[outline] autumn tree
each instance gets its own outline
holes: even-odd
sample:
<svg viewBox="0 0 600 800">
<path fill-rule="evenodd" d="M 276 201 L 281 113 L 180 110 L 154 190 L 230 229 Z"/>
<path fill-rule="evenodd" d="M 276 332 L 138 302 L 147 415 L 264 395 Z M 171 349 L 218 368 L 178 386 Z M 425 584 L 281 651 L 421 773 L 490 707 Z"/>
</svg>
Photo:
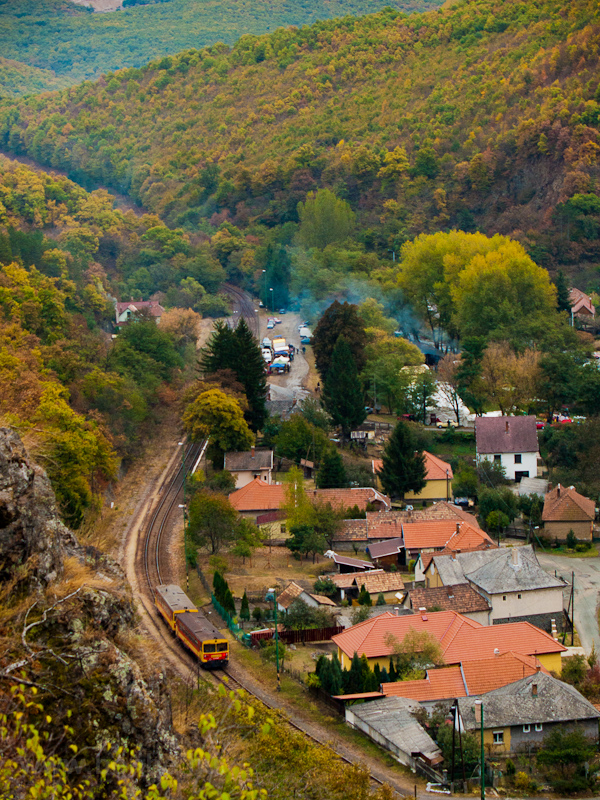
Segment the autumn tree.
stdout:
<svg viewBox="0 0 600 800">
<path fill-rule="evenodd" d="M 490 402 L 499 407 L 502 414 L 512 414 L 520 410 L 527 410 L 535 398 L 537 386 L 539 382 L 539 351 L 532 349 L 527 349 L 521 354 L 515 353 L 507 342 L 491 342 L 484 352 L 481 364 L 481 379 Z"/>
<path fill-rule="evenodd" d="M 242 409 L 236 400 L 216 388 L 200 393 L 185 409 L 183 416 L 184 427 L 194 442 L 209 438 L 208 453 L 216 470 L 222 470 L 225 452 L 248 450 L 254 442 L 254 438 L 243 415 Z"/>
<path fill-rule="evenodd" d="M 400 642 L 393 634 L 387 634 L 385 638 L 385 644 L 392 649 L 391 661 L 394 665 L 398 678 L 404 680 L 422 678 L 425 669 L 433 665 L 439 666 L 445 663 L 439 641 L 431 634 L 426 631 L 418 631 L 411 628 Z"/>
<path fill-rule="evenodd" d="M 221 548 L 235 539 L 237 512 L 224 495 L 203 490 L 196 493 L 189 505 L 188 533 L 193 543 L 198 547 L 207 547 L 213 555 L 218 553 Z"/>
<path fill-rule="evenodd" d="M 316 192 L 308 192 L 305 203 L 299 202 L 298 207 L 298 214 L 300 222 L 298 237 L 300 244 L 307 248 L 315 247 L 321 249 L 332 243 L 344 241 L 352 232 L 355 224 L 355 216 L 348 203 L 341 199 L 328 189 L 320 189 Z"/>
<path fill-rule="evenodd" d="M 420 492 L 426 484 L 425 477 L 425 462 L 423 452 L 417 452 L 416 439 L 409 424 L 400 420 L 396 425 L 384 449 L 382 457 L 383 465 L 379 474 L 383 487 L 387 493 L 394 497 L 402 498 L 407 491 Z"/>
</svg>

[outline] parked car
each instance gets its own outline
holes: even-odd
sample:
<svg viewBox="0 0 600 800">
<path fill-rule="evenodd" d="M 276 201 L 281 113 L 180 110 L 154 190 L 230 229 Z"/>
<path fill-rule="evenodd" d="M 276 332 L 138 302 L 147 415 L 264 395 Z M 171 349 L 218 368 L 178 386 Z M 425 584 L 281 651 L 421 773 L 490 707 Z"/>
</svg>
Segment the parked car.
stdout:
<svg viewBox="0 0 600 800">
<path fill-rule="evenodd" d="M 270 319 L 267 323 L 267 329 L 272 329 L 275 327 L 275 323 L 271 320 Z"/>
<path fill-rule="evenodd" d="M 459 424 L 455 421 L 449 419 L 445 421 L 438 420 L 436 424 L 436 427 L 441 429 L 442 428 L 457 428 Z"/>
<path fill-rule="evenodd" d="M 546 424 L 544 421 L 536 421 L 536 427 L 539 431 L 539 429 L 544 429 L 544 428 Z"/>
<path fill-rule="evenodd" d="M 287 313 L 285 308 L 284 310 L 283 308 L 279 310 L 280 315 L 283 315 Z"/>
<path fill-rule="evenodd" d="M 372 407 L 366 406 L 365 405 L 364 409 L 367 414 L 371 414 L 374 413 L 374 409 Z"/>
</svg>

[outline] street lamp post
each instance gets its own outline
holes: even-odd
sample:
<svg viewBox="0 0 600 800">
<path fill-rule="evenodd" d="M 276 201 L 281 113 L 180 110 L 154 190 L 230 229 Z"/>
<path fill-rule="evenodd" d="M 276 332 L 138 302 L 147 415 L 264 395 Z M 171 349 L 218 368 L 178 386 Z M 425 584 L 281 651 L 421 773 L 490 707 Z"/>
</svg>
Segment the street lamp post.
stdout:
<svg viewBox="0 0 600 800">
<path fill-rule="evenodd" d="M 269 290 L 271 294 L 270 293 L 271 301 L 271 308 L 273 314 L 274 312 L 274 291 L 272 287 Z"/>
<path fill-rule="evenodd" d="M 481 768 L 481 800 L 485 800 L 485 769 L 484 746 L 484 709 L 482 700 L 475 700 L 475 713 L 476 721 L 480 721 L 481 751 L 480 757 L 481 763 L 480 770 Z"/>
<path fill-rule="evenodd" d="M 266 269 L 263 269 L 262 271 L 264 279 L 264 289 L 265 295 L 264 300 L 266 306 L 267 303 L 267 280 Z"/>
<path fill-rule="evenodd" d="M 281 691 L 280 678 L 279 663 L 278 640 L 279 642 L 277 619 L 277 592 L 275 587 L 269 588 L 266 597 L 267 600 L 272 599 L 274 604 L 274 617 L 275 631 L 274 635 L 276 651 L 276 656 L 277 692 Z"/>
<path fill-rule="evenodd" d="M 446 469 L 446 492 L 447 494 L 446 501 L 449 502 L 449 471 L 450 470 Z"/>
</svg>

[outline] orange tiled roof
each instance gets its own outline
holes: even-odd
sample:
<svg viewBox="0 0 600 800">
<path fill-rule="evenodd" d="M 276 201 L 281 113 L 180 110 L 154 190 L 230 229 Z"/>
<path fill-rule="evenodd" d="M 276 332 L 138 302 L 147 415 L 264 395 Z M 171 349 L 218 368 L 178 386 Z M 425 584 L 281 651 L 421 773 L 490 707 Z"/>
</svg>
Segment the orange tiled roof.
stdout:
<svg viewBox="0 0 600 800">
<path fill-rule="evenodd" d="M 374 502 L 379 502 L 384 504 L 387 508 L 391 508 L 391 503 L 390 498 L 380 492 L 376 489 L 371 487 L 355 487 L 357 488 L 335 489 L 319 489 L 307 490 L 307 495 L 312 501 L 317 502 L 329 503 L 335 508 L 345 509 L 352 508 L 356 505 L 361 510 L 366 510 L 367 505 Z"/>
<path fill-rule="evenodd" d="M 238 512 L 251 511 L 258 511 L 277 510 L 285 503 L 285 487 L 280 484 L 269 484 L 265 481 L 259 478 L 254 478 L 250 483 L 230 494 L 229 499 L 231 504 Z"/>
<path fill-rule="evenodd" d="M 423 452 L 425 459 L 425 468 L 426 472 L 425 477 L 426 481 L 453 479 L 453 474 L 451 465 L 434 455 L 425 450 Z M 372 459 L 372 470 L 375 475 L 383 469 L 383 459 Z"/>
<path fill-rule="evenodd" d="M 572 487 L 564 487 L 559 484 L 545 495 L 542 517 L 543 521 L 590 521 L 595 519 L 595 505 L 594 501 L 580 494 Z"/>
<path fill-rule="evenodd" d="M 456 664 L 466 660 L 492 657 L 497 649 L 500 653 L 512 651 L 527 655 L 562 652 L 567 649 L 547 634 L 529 623 L 521 622 L 484 626 L 453 611 L 443 611 L 431 613 L 400 616 L 388 612 L 352 627 L 333 637 L 333 641 L 350 658 L 356 651 L 360 657 L 363 653 L 369 658 L 389 656 L 393 651 L 393 643 L 389 643 L 389 634 L 401 642 L 411 629 L 428 632 L 440 643 L 444 660 L 449 664 Z"/>
<path fill-rule="evenodd" d="M 443 519 L 432 521 L 406 522 L 402 524 L 402 533 L 407 551 L 428 548 L 440 549 L 449 546 L 455 549 L 468 550 L 486 543 L 493 544 L 492 538 L 478 527 L 474 527 L 464 522 L 456 522 L 452 520 Z"/>
<path fill-rule="evenodd" d="M 490 658 L 468 661 L 463 661 L 461 665 L 445 666 L 427 670 L 426 677 L 420 680 L 404 681 L 382 684 L 382 693 L 387 696 L 400 696 L 419 701 L 434 701 L 482 694 L 518 681 L 535 673 L 539 670 L 549 675 L 548 670 L 542 666 L 537 658 L 512 652 L 507 652 Z"/>
</svg>

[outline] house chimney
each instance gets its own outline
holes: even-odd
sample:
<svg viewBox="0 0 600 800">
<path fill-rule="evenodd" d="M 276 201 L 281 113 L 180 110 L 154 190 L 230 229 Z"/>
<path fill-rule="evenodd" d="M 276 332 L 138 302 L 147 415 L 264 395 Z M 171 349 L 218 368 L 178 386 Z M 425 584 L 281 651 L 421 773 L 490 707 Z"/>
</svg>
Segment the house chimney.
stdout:
<svg viewBox="0 0 600 800">
<path fill-rule="evenodd" d="M 537 683 L 533 683 L 535 684 L 532 684 L 532 695 L 533 697 L 537 697 L 538 695 L 538 687 Z"/>
<path fill-rule="evenodd" d="M 396 616 L 399 616 L 399 607 L 397 606 L 395 606 L 394 609 L 393 609 Z"/>
<path fill-rule="evenodd" d="M 509 423 L 508 418 L 505 422 L 505 431 L 507 435 L 509 432 Z"/>
<path fill-rule="evenodd" d="M 255 447 L 253 444 L 251 447 L 251 458 L 254 459 L 255 457 Z"/>
<path fill-rule="evenodd" d="M 460 532 L 460 524 L 458 521 L 456 524 L 456 534 L 459 534 Z"/>
<path fill-rule="evenodd" d="M 536 666 L 535 670 L 536 674 L 540 673 L 541 671 L 541 664 L 538 663 Z"/>
<path fill-rule="evenodd" d="M 495 648 L 494 651 L 494 656 L 496 657 L 500 655 L 500 652 L 498 648 Z"/>
<path fill-rule="evenodd" d="M 424 607 L 420 607 L 419 610 L 419 612 L 423 621 L 428 621 L 428 618 L 426 614 L 427 609 Z"/>
<path fill-rule="evenodd" d="M 557 486 L 557 498 L 560 498 L 560 493 L 561 487 L 560 482 Z"/>
<path fill-rule="evenodd" d="M 517 549 L 513 547 L 511 553 L 512 564 L 516 566 L 518 565 L 518 560 L 519 562 Z"/>
</svg>

